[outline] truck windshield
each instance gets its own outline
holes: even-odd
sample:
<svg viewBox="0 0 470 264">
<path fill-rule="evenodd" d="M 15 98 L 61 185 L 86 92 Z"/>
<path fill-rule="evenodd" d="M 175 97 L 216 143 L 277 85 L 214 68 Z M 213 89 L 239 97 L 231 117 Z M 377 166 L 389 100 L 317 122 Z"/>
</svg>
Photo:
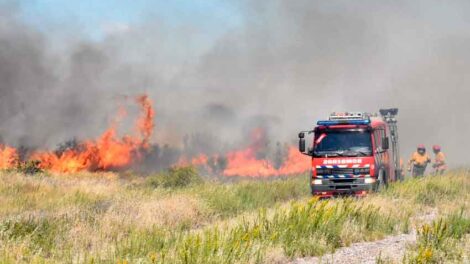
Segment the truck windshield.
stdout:
<svg viewBox="0 0 470 264">
<path fill-rule="evenodd" d="M 372 155 L 372 148 L 371 137 L 370 132 L 366 131 L 320 131 L 316 133 L 315 138 L 313 156 L 348 156 L 352 157 L 357 156 L 368 156 Z"/>
</svg>

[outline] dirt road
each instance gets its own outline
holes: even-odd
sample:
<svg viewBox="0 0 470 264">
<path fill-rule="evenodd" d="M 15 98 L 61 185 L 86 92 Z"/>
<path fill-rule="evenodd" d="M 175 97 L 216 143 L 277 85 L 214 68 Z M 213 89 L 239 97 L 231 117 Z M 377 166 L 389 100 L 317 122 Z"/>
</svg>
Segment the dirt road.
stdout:
<svg viewBox="0 0 470 264">
<path fill-rule="evenodd" d="M 416 230 L 413 228 L 409 234 L 402 234 L 386 237 L 385 239 L 368 242 L 355 243 L 348 247 L 341 248 L 337 250 L 333 254 L 329 254 L 319 257 L 300 258 L 293 261 L 292 264 L 328 264 L 326 263 L 353 264 L 360 263 L 375 264 L 379 258 L 394 263 L 401 263 L 406 251 L 406 246 L 416 243 Z M 424 223 L 431 223 L 438 215 L 437 209 L 431 209 L 431 210 L 414 218 L 420 225 Z"/>
<path fill-rule="evenodd" d="M 335 253 L 325 255 L 321 257 L 302 258 L 294 260 L 291 264 L 302 264 L 325 263 L 339 263 L 343 264 L 358 263 L 366 263 L 375 264 L 379 257 L 384 260 L 400 263 L 405 253 L 407 245 L 414 243 L 416 240 L 416 235 L 414 232 L 409 234 L 402 234 L 394 236 L 390 236 L 382 240 L 370 242 L 365 242 L 352 244 L 351 246 L 338 249 Z"/>
</svg>

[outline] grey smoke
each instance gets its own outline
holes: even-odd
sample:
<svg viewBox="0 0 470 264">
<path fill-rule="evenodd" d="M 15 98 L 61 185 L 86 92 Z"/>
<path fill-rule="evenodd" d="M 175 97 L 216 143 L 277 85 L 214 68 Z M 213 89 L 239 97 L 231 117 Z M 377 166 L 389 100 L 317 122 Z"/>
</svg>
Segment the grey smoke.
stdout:
<svg viewBox="0 0 470 264">
<path fill-rule="evenodd" d="M 417 143 L 441 144 L 453 165 L 463 165 L 469 162 L 468 155 L 470 127 L 470 73 L 470 16 L 470 4 L 466 1 L 322 1 L 234 1 L 233 5 L 241 14 L 243 22 L 210 42 L 202 41 L 206 29 L 193 25 L 171 27 L 157 17 L 150 16 L 146 22 L 119 33 L 111 33 L 101 41 L 90 41 L 76 37 L 59 38 L 24 23 L 12 7 L 2 8 L 0 21 L 0 134 L 4 142 L 17 146 L 21 144 L 40 147 L 53 147 L 68 139 L 94 137 L 106 128 L 123 96 L 147 92 L 156 104 L 156 141 L 183 148 L 184 136 L 193 137 L 200 147 L 210 152 L 246 144 L 248 131 L 257 126 L 267 127 L 272 141 L 295 141 L 297 131 L 313 127 L 315 121 L 326 116 L 330 111 L 347 110 L 377 111 L 381 107 L 400 107 L 400 130 L 404 156 L 408 156 Z"/>
</svg>

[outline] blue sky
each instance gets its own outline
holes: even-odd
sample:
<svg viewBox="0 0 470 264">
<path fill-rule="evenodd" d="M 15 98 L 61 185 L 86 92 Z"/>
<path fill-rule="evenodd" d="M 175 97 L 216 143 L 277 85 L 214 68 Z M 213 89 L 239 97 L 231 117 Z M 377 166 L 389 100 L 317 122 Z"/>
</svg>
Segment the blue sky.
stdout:
<svg viewBox="0 0 470 264">
<path fill-rule="evenodd" d="M 224 31 L 239 24 L 240 18 L 237 8 L 227 1 L 205 0 L 162 0 L 158 1 L 144 0 L 81 0 L 77 1 L 55 0 L 22 0 L 19 5 L 22 18 L 28 23 L 42 30 L 55 29 L 68 26 L 79 28 L 81 32 L 91 39 L 98 40 L 104 36 L 107 27 L 123 27 L 137 25 L 153 18 L 157 18 L 170 25 L 193 24 L 204 28 L 216 34 Z"/>
</svg>

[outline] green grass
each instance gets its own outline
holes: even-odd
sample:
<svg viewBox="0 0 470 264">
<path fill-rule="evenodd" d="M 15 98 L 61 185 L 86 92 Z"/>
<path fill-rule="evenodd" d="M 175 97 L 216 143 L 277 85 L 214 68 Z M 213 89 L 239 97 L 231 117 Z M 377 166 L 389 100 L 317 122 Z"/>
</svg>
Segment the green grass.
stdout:
<svg viewBox="0 0 470 264">
<path fill-rule="evenodd" d="M 470 189 L 470 182 L 461 178 L 452 179 L 448 177 L 438 176 L 429 176 L 423 178 L 409 179 L 401 184 L 393 184 L 386 190 L 384 194 L 397 198 L 413 199 L 417 204 L 433 206 L 436 202 L 440 202 L 443 200 L 453 200 L 465 189 Z"/>
<path fill-rule="evenodd" d="M 207 205 L 212 209 L 214 213 L 225 217 L 232 216 L 248 210 L 252 210 L 263 207 L 269 207 L 281 202 L 307 197 L 309 193 L 309 187 L 307 183 L 306 176 L 302 175 L 297 177 L 277 180 L 273 181 L 246 181 L 233 184 L 219 185 L 214 186 L 210 184 L 203 187 L 192 190 L 209 204 Z"/>
<path fill-rule="evenodd" d="M 26 252 L 33 256 L 41 256 L 41 258 L 46 258 L 53 257 L 53 253 L 62 249 L 62 246 L 65 241 L 64 235 L 70 228 L 65 218 L 35 218 L 31 217 L 27 218 L 11 219 L 0 222 L 0 239 L 4 245 L 4 249 L 7 249 L 11 246 L 19 246 L 24 248 L 24 252 Z M 10 253 L 8 250 L 4 250 L 3 255 L 4 260 L 9 258 Z"/>
<path fill-rule="evenodd" d="M 113 263 L 120 262 L 137 263 L 271 263 L 272 254 L 284 260 L 306 256 L 320 255 L 355 242 L 380 239 L 388 235 L 407 232 L 414 227 L 420 228 L 418 244 L 407 253 L 407 261 L 411 263 L 431 263 L 435 261 L 464 259 L 463 241 L 469 232 L 469 220 L 466 212 L 470 195 L 470 178 L 467 171 L 456 171 L 444 176 L 409 180 L 393 184 L 384 192 L 361 199 L 346 199 L 318 200 L 310 198 L 307 175 L 269 180 L 238 180 L 227 183 L 204 179 L 191 168 L 176 169 L 146 178 L 108 174 L 51 175 L 37 174 L 30 176 L 12 173 L 0 173 L 0 263 L 54 263 L 58 262 Z M 434 210 L 442 219 L 425 228 L 418 216 Z M 427 258 L 431 250 L 432 258 Z"/>
</svg>

